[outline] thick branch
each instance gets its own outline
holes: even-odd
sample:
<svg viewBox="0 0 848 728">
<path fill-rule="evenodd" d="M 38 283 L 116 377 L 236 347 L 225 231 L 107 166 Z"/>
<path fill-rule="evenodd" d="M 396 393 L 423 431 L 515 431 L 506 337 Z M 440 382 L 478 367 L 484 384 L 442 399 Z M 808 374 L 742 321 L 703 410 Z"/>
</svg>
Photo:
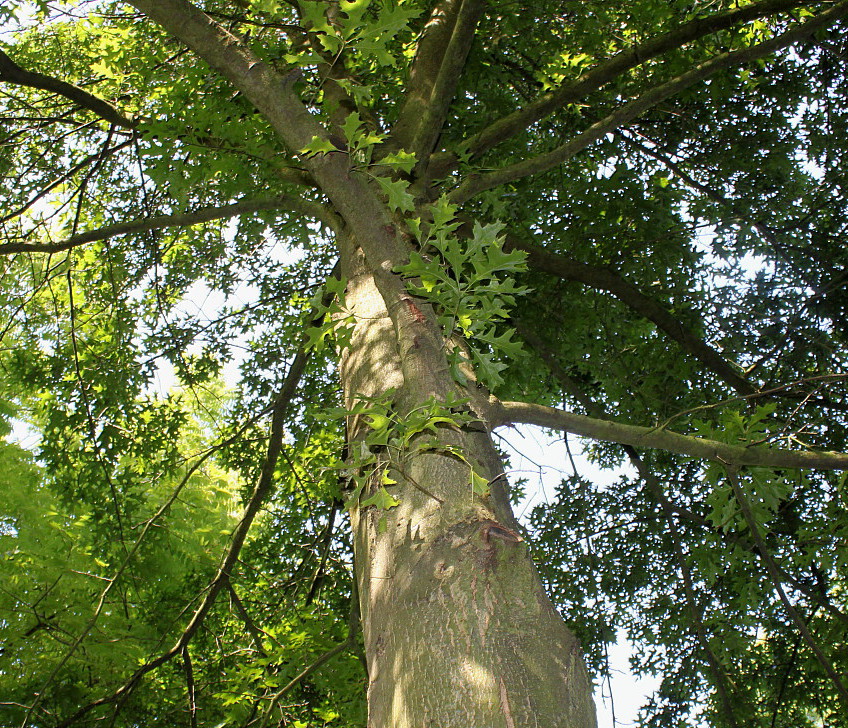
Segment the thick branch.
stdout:
<svg viewBox="0 0 848 728">
<path fill-rule="evenodd" d="M 658 501 L 668 521 L 670 529 L 676 533 L 677 527 L 674 518 L 678 516 L 701 528 L 714 533 L 746 550 L 753 551 L 754 547 L 749 541 L 738 534 L 717 529 L 709 520 L 671 502 L 663 491 L 661 483 L 636 450 L 631 445 L 623 445 L 622 449 L 628 457 L 652 496 Z M 553 351 L 536 334 L 532 328 L 516 320 L 516 329 L 519 334 L 544 362 L 559 384 L 563 392 L 577 400 L 591 417 L 598 419 L 607 419 L 608 413 L 600 404 L 585 394 L 580 386 L 562 367 Z M 832 604 L 825 593 L 817 593 L 775 564 L 781 578 L 827 611 L 832 616 L 848 626 L 848 616 Z M 727 713 L 730 709 L 726 699 L 727 690 L 717 685 Z M 686 567 L 682 551 L 676 551 L 682 572 Z M 724 678 L 718 671 L 715 676 L 719 682 Z M 675 546 L 679 547 L 680 539 L 675 535 Z M 702 641 L 705 650 L 709 649 L 708 643 Z M 713 656 L 708 656 L 713 665 Z"/>
<path fill-rule="evenodd" d="M 440 135 L 462 71 L 470 49 L 483 4 L 480 0 L 452 0 L 450 12 L 456 7 L 454 23 L 446 22 L 438 34 L 434 33 L 432 42 L 426 44 L 422 41 L 419 60 L 427 66 L 421 69 L 421 81 L 414 86 L 409 96 L 397 125 L 396 144 L 415 154 L 418 161 L 419 170 L 425 167 Z M 439 44 L 445 47 L 439 59 Z M 434 58 L 425 58 L 425 54 L 431 54 Z M 445 32 L 450 26 L 450 36 Z"/>
<path fill-rule="evenodd" d="M 63 241 L 42 244 L 21 242 L 0 244 L 0 254 L 8 254 L 25 252 L 34 253 L 38 252 L 55 253 L 65 251 L 89 243 L 137 232 L 153 230 L 176 226 L 185 226 L 267 210 L 287 209 L 317 219 L 335 232 L 339 230 L 342 223 L 332 212 L 319 203 L 288 195 L 281 195 L 277 197 L 261 200 L 243 200 L 226 206 L 201 208 L 192 212 L 187 213 L 159 216 L 106 226 L 70 237 Z"/>
<path fill-rule="evenodd" d="M 676 49 L 705 36 L 758 18 L 775 14 L 806 4 L 797 0 L 766 0 L 722 13 L 690 21 L 669 32 L 622 51 L 588 71 L 579 78 L 545 94 L 524 108 L 520 109 L 493 123 L 462 143 L 461 149 L 474 155 L 481 154 L 567 104 L 575 102 L 602 87 L 624 73 L 664 53 Z"/>
<path fill-rule="evenodd" d="M 185 0 L 128 0 L 136 7 L 197 53 L 202 59 L 236 86 L 264 116 L 291 153 L 298 154 L 313 138 L 328 139 L 328 132 L 308 110 L 295 93 L 293 87 L 302 74 L 297 67 L 284 76 L 256 57 L 242 40 L 221 27 L 196 7 Z M 345 152 L 312 155 L 302 162 L 351 230 L 351 236 L 344 236 L 362 248 L 402 341 L 415 341 L 417 348 L 404 359 L 404 366 L 432 368 L 444 364 L 442 343 L 433 329 L 424 347 L 417 321 L 408 308 L 399 304 L 406 295 L 405 285 L 392 270 L 407 258 L 408 248 L 398 231 L 388 209 L 366 176 L 352 169 L 350 159 Z M 421 364 L 428 357 L 432 360 Z"/>
<path fill-rule="evenodd" d="M 435 4 L 423 29 L 410 70 L 409 79 L 406 85 L 407 90 L 405 98 L 392 132 L 392 145 L 397 148 L 412 149 L 412 140 L 432 94 L 446 50 L 450 41 L 456 21 L 456 17 L 463 0 L 442 0 Z"/>
<path fill-rule="evenodd" d="M 159 24 L 175 38 L 189 47 L 210 66 L 234 84 L 267 119 L 291 152 L 295 153 L 304 147 L 315 135 L 326 136 L 318 121 L 312 117 L 294 93 L 292 86 L 301 78 L 301 70 L 294 68 L 287 74 L 278 73 L 271 65 L 259 59 L 239 37 L 229 32 L 196 7 L 185 0 L 130 0 L 130 4 Z"/>
<path fill-rule="evenodd" d="M 550 252 L 541 247 L 511 236 L 507 240 L 508 247 L 521 249 L 528 253 L 527 262 L 531 268 L 569 280 L 579 282 L 592 288 L 609 292 L 634 311 L 649 320 L 740 394 L 751 395 L 758 390 L 735 370 L 720 353 L 711 347 L 678 320 L 659 303 L 645 295 L 635 286 L 610 269 L 583 263 L 562 254 Z"/>
<path fill-rule="evenodd" d="M 585 416 L 541 405 L 521 402 L 504 402 L 492 401 L 487 415 L 491 426 L 496 427 L 512 423 L 524 423 L 567 432 L 593 439 L 630 445 L 637 448 L 659 449 L 688 456 L 717 462 L 736 467 L 748 466 L 778 468 L 813 468 L 827 470 L 848 470 L 848 453 L 828 452 L 794 451 L 757 446 L 734 445 L 712 440 L 679 434 L 665 429 L 630 425 Z"/>
<path fill-rule="evenodd" d="M 43 90 L 61 95 L 78 105 L 93 112 L 103 119 L 114 125 L 129 129 L 134 129 L 138 121 L 133 117 L 124 114 L 111 104 L 70 83 L 40 73 L 27 71 L 15 63 L 7 54 L 0 50 L 0 80 L 19 85 Z"/>
<path fill-rule="evenodd" d="M 472 175 L 449 195 L 450 199 L 454 204 L 461 204 L 483 191 L 526 177 L 542 173 L 556 167 L 603 137 L 637 118 L 645 112 L 671 97 L 722 70 L 741 65 L 766 56 L 791 45 L 828 26 L 848 14 L 848 0 L 844 0 L 828 10 L 776 37 L 745 49 L 721 54 L 664 83 L 650 89 L 635 99 L 623 105 L 567 142 L 548 152 L 482 175 Z"/>
</svg>

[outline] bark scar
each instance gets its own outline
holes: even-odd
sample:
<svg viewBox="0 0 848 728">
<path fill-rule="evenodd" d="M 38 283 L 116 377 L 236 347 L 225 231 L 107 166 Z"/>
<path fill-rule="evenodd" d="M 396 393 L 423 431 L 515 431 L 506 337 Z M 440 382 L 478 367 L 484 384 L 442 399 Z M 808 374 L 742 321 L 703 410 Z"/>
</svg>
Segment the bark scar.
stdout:
<svg viewBox="0 0 848 728">
<path fill-rule="evenodd" d="M 413 299 L 407 296 L 403 296 L 400 300 L 407 305 L 409 312 L 417 323 L 426 323 L 426 317 L 413 300 Z"/>
<path fill-rule="evenodd" d="M 483 522 L 480 532 L 483 540 L 486 544 L 490 544 L 493 538 L 512 543 L 516 543 L 523 542 L 523 537 L 514 531 L 494 521 L 489 520 Z"/>
</svg>

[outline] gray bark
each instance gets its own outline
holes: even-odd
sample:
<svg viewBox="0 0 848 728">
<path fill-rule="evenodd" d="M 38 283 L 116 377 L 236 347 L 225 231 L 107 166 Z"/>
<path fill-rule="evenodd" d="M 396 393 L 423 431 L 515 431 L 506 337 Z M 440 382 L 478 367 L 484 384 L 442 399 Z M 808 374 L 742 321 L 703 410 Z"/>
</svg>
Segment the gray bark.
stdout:
<svg viewBox="0 0 848 728">
<path fill-rule="evenodd" d="M 438 436 L 448 446 L 461 449 L 476 471 L 492 482 L 491 496 L 483 497 L 471 493 L 469 464 L 456 457 L 430 450 L 406 459 L 402 474 L 391 470 L 399 485 L 390 488 L 401 504 L 388 510 L 353 509 L 355 556 L 369 678 L 369 728 L 531 728 L 594 728 L 596 722 L 590 687 L 579 646 L 545 594 L 524 542 L 520 537 L 506 496 L 502 463 L 482 422 L 460 429 L 446 427 Z M 424 381 L 425 368 L 405 366 L 389 311 L 361 255 L 351 254 L 344 268 L 348 279 L 347 304 L 358 320 L 350 349 L 343 353 L 342 377 L 349 406 L 361 395 L 376 396 L 394 386 L 396 406 L 408 409 L 425 400 L 432 391 L 455 387 L 435 349 Z M 348 423 L 355 450 L 365 425 L 359 420 Z"/>
</svg>

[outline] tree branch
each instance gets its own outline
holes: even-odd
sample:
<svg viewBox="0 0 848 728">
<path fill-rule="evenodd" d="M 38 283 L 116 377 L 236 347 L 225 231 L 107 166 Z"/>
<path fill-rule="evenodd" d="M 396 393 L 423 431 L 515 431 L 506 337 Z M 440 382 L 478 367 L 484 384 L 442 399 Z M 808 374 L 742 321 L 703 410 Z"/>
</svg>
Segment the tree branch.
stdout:
<svg viewBox="0 0 848 728">
<path fill-rule="evenodd" d="M 634 311 L 652 322 L 683 348 L 740 394 L 747 395 L 756 394 L 757 388 L 737 372 L 723 356 L 697 336 L 659 303 L 645 295 L 635 286 L 611 269 L 583 263 L 563 254 L 549 252 L 542 247 L 510 235 L 507 239 L 505 248 L 523 250 L 528 253 L 527 261 L 530 268 L 560 277 L 565 280 L 576 281 L 595 289 L 609 292 Z"/>
<path fill-rule="evenodd" d="M 29 708 L 23 726 L 27 725 L 32 715 L 40 704 L 47 688 L 93 629 L 105 605 L 108 594 L 125 572 L 149 532 L 161 517 L 169 510 L 193 475 L 209 457 L 213 455 L 221 446 L 234 442 L 248 426 L 246 424 L 229 438 L 215 447 L 211 447 L 199 456 L 186 473 L 160 508 L 144 524 L 138 537 L 111 578 L 107 579 L 107 584 L 101 593 L 91 617 L 80 633 L 74 640 L 48 677 Z M 69 726 L 80 716 L 101 705 L 117 702 L 123 693 L 119 691 L 107 698 L 97 700 L 80 709 L 73 717 L 62 723 L 58 726 Z"/>
<path fill-rule="evenodd" d="M 406 94 L 391 136 L 392 147 L 410 149 L 421 118 L 430 99 L 456 23 L 456 18 L 463 0 L 442 0 L 435 4 L 422 31 L 410 70 Z"/>
<path fill-rule="evenodd" d="M 0 80 L 19 85 L 43 90 L 61 95 L 83 108 L 90 110 L 106 121 L 120 127 L 132 130 L 137 126 L 138 120 L 132 116 L 126 115 L 111 104 L 70 83 L 40 73 L 27 71 L 15 63 L 7 54 L 0 50 Z"/>
<path fill-rule="evenodd" d="M 550 170 L 567 160 L 613 131 L 635 119 L 653 107 L 721 70 L 738 66 L 763 57 L 789 46 L 828 26 L 848 14 L 848 0 L 844 0 L 828 10 L 780 35 L 748 48 L 721 54 L 664 83 L 655 86 L 633 100 L 625 104 L 563 144 L 550 151 L 488 173 L 471 175 L 448 196 L 453 204 L 461 204 L 481 192 L 503 184 Z"/>
<path fill-rule="evenodd" d="M 791 619 L 795 624 L 807 644 L 813 652 L 817 660 L 828 676 L 836 689 L 844 710 L 848 710 L 848 691 L 830 661 L 818 645 L 803 618 L 788 598 L 783 590 L 779 570 L 771 555 L 759 530 L 750 504 L 739 482 L 735 468 L 727 467 L 726 472 L 734 494 L 771 579 L 773 586 Z"/>
<path fill-rule="evenodd" d="M 264 657 L 268 656 L 262 644 L 262 636 L 263 632 L 256 624 L 250 616 L 241 600 L 233 587 L 231 580 L 227 580 L 226 587 L 230 595 L 231 602 L 235 608 L 236 612 L 252 638 L 255 650 Z"/>
<path fill-rule="evenodd" d="M 430 156 L 441 133 L 474 37 L 476 26 L 483 7 L 481 0 L 448 0 L 443 4 L 438 4 L 434 14 L 441 8 L 449 6 L 445 14 L 447 20 L 431 33 L 424 33 L 410 82 L 414 84 L 408 95 L 395 129 L 394 142 L 397 146 L 415 154 L 419 173 L 428 165 Z"/>
<path fill-rule="evenodd" d="M 95 153 L 90 154 L 72 166 L 58 177 L 51 181 L 26 202 L 17 208 L 0 217 L 0 224 L 7 222 L 12 219 L 21 215 L 52 191 L 64 183 L 86 167 L 93 164 L 99 166 L 106 157 L 114 154 L 133 144 L 134 140 L 130 138 L 111 147 L 102 149 Z"/>
<path fill-rule="evenodd" d="M 236 86 L 268 121 L 290 152 L 297 153 L 315 136 L 326 137 L 326 132 L 321 125 L 309 112 L 294 92 L 293 87 L 302 75 L 299 68 L 292 68 L 286 73 L 279 73 L 268 63 L 258 58 L 241 38 L 225 29 L 197 7 L 186 0 L 128 0 L 131 4 L 192 50 L 206 63 Z"/>
<path fill-rule="evenodd" d="M 680 573 L 682 578 L 687 605 L 691 616 L 693 630 L 701 646 L 714 677 L 715 686 L 719 696 L 723 709 L 731 728 L 737 728 L 738 724 L 736 719 L 731 692 L 727 677 L 722 667 L 721 662 L 710 644 L 706 629 L 697 607 L 696 596 L 691 573 L 683 551 L 681 535 L 677 526 L 674 515 L 667 500 L 663 498 L 660 503 L 670 530 L 673 549 Z"/>
<path fill-rule="evenodd" d="M 285 433 L 284 426 L 290 405 L 295 396 L 310 355 L 305 349 L 301 347 L 295 357 L 271 408 L 272 416 L 267 450 L 259 478 L 245 508 L 241 519 L 232 532 L 230 544 L 214 578 L 207 587 L 205 596 L 174 645 L 168 650 L 139 668 L 123 685 L 110 695 L 91 702 L 77 710 L 74 714 L 58 723 L 56 728 L 69 728 L 94 708 L 123 701 L 133 692 L 145 675 L 161 666 L 182 653 L 200 627 L 220 592 L 227 584 L 249 530 L 262 505 L 271 493 L 275 468 L 282 446 Z"/>
<path fill-rule="evenodd" d="M 283 687 L 273 695 L 271 701 L 265 711 L 260 724 L 260 728 L 264 728 L 268 723 L 270 716 L 280 699 L 294 687 L 324 664 L 347 649 L 355 646 L 360 624 L 360 614 L 357 593 L 355 589 L 352 594 L 348 619 L 348 633 L 344 641 L 325 652 L 293 678 Z"/>
<path fill-rule="evenodd" d="M 600 63 L 577 79 L 545 94 L 528 105 L 498 120 L 463 142 L 460 147 L 461 151 L 477 155 L 485 152 L 561 107 L 577 101 L 602 87 L 624 73 L 666 52 L 677 49 L 704 36 L 762 17 L 780 13 L 807 3 L 797 0 L 766 0 L 722 13 L 690 21 L 669 32 L 619 52 L 607 60 Z"/>
<path fill-rule="evenodd" d="M 196 701 L 194 672 L 187 644 L 182 649 L 183 665 L 186 678 L 187 695 L 190 718 L 190 724 L 191 728 L 197 728 L 197 706 Z"/>
<path fill-rule="evenodd" d="M 719 530 L 707 519 L 674 503 L 666 496 L 658 479 L 644 461 L 636 449 L 629 445 L 621 445 L 623 450 L 645 484 L 649 492 L 658 502 L 669 521 L 669 527 L 676 532 L 677 528 L 673 518 L 678 516 L 711 533 L 717 533 L 729 542 L 749 551 L 753 551 L 754 547 L 749 540 L 736 533 Z M 519 334 L 544 362 L 559 384 L 562 391 L 577 400 L 590 416 L 597 419 L 607 419 L 608 414 L 600 404 L 585 394 L 579 384 L 564 370 L 554 353 L 543 340 L 538 337 L 532 328 L 517 320 L 515 326 Z M 781 578 L 822 607 L 832 616 L 848 626 L 848 615 L 840 611 L 828 598 L 826 593 L 817 593 L 784 570 L 777 566 Z"/>
<path fill-rule="evenodd" d="M 21 242 L 0 244 L 0 254 L 45 252 L 54 253 L 65 251 L 85 244 L 131 233 L 153 230 L 177 226 L 188 226 L 223 218 L 228 218 L 260 211 L 286 209 L 317 219 L 335 232 L 341 229 L 342 223 L 334 213 L 325 206 L 318 203 L 291 195 L 281 195 L 273 198 L 254 200 L 243 200 L 226 206 L 201 208 L 192 212 L 159 216 L 106 226 L 70 237 L 63 241 L 42 244 Z"/>
<path fill-rule="evenodd" d="M 737 467 L 746 466 L 778 468 L 813 468 L 827 470 L 848 470 L 848 453 L 831 452 L 795 451 L 757 446 L 734 445 L 704 438 L 684 435 L 660 428 L 631 425 L 593 418 L 546 406 L 522 402 L 503 402 L 491 399 L 486 413 L 489 424 L 492 428 L 514 423 L 532 424 L 599 440 L 624 444 L 639 448 L 659 449 L 691 457 L 703 459 Z"/>
</svg>

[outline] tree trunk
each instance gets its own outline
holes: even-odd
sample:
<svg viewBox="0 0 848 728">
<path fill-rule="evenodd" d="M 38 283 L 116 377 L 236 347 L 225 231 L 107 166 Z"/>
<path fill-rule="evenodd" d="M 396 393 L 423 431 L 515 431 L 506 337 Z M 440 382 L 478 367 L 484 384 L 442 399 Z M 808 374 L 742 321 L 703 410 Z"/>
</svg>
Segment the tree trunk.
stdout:
<svg viewBox="0 0 848 728">
<path fill-rule="evenodd" d="M 355 556 L 368 671 L 369 728 L 592 728 L 596 722 L 590 687 L 579 646 L 545 594 L 526 547 L 520 536 L 507 498 L 503 466 L 483 423 L 475 422 L 460 428 L 446 426 L 438 430 L 438 439 L 466 459 L 432 449 L 406 455 L 400 472 L 389 466 L 397 485 L 390 488 L 401 504 L 387 510 L 370 507 L 352 510 Z M 435 394 L 458 388 L 449 376 L 442 345 L 427 352 L 425 328 L 431 323 L 414 317 L 423 332 L 413 336 L 407 352 L 365 261 L 359 252 L 345 256 L 344 272 L 348 280 L 347 305 L 357 321 L 350 346 L 342 355 L 341 375 L 349 407 L 362 396 L 377 397 L 394 387 L 393 405 L 406 413 Z M 348 423 L 351 453 L 361 447 L 367 423 L 355 416 Z M 471 492 L 471 467 L 491 483 L 491 495 L 481 496 Z"/>
</svg>

